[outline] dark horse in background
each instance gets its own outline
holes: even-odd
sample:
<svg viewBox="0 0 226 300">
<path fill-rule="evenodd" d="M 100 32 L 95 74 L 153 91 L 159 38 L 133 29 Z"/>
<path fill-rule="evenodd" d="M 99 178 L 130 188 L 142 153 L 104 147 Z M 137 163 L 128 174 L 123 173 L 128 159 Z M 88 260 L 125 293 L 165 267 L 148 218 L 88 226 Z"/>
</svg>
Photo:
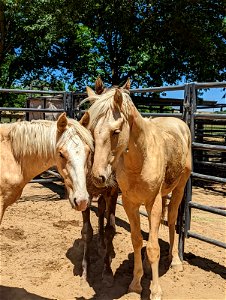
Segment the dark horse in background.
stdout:
<svg viewBox="0 0 226 300">
<path fill-rule="evenodd" d="M 89 171 L 87 177 L 87 189 L 91 199 L 98 198 L 98 219 L 99 231 L 98 229 L 99 237 L 99 247 L 105 250 L 104 263 L 104 269 L 102 275 L 103 283 L 108 286 L 112 286 L 114 281 L 113 274 L 111 267 L 111 262 L 115 255 L 113 244 L 113 239 L 116 232 L 115 223 L 115 215 L 116 205 L 118 194 L 119 189 L 114 174 L 111 175 L 108 182 L 108 186 L 100 188 L 95 186 L 92 179 L 91 168 L 92 170 L 93 157 L 91 157 L 89 163 Z M 93 236 L 93 231 L 90 220 L 90 206 L 84 211 L 82 212 L 83 220 L 83 227 L 81 233 L 84 244 L 84 248 L 82 264 L 82 278 L 87 281 L 89 262 L 90 258 L 89 252 L 91 243 Z M 95 83 L 95 90 L 96 94 L 102 94 L 105 90 L 102 82 L 99 77 Z M 106 216 L 106 225 L 104 228 L 104 220 Z"/>
</svg>

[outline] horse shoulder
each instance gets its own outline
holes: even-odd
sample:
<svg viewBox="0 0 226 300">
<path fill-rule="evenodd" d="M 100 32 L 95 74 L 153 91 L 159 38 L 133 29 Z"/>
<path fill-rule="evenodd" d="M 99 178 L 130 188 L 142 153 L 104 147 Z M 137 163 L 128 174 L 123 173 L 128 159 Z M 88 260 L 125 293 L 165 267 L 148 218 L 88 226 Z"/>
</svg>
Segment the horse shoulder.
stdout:
<svg viewBox="0 0 226 300">
<path fill-rule="evenodd" d="M 2 142 L 4 140 L 9 138 L 9 134 L 11 127 L 12 129 L 12 124 L 0 124 L 0 142 Z"/>
<path fill-rule="evenodd" d="M 16 201 L 21 195 L 24 185 L 23 177 L 21 172 L 21 168 L 15 159 L 10 148 L 10 147 L 3 146 L 5 147 L 1 147 L 1 164 L 0 185 L 0 194 L 3 196 L 2 200 L 4 203 L 5 208 L 9 205 L 10 205 Z"/>
<path fill-rule="evenodd" d="M 1 187 L 9 181 L 12 182 L 16 185 L 20 184 L 22 179 L 21 168 L 21 167 L 16 160 L 13 154 L 9 134 L 11 126 L 0 126 L 0 144 L 1 152 L 0 150 L 1 170 Z"/>
</svg>

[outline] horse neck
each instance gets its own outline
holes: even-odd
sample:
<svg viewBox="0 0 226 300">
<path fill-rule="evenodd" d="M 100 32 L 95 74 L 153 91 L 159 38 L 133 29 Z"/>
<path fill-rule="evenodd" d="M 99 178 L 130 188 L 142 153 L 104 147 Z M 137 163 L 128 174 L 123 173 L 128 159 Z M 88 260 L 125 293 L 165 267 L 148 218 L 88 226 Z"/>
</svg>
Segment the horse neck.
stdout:
<svg viewBox="0 0 226 300">
<path fill-rule="evenodd" d="M 146 134 L 146 122 L 144 118 L 141 115 L 138 110 L 134 107 L 133 112 L 131 118 L 132 119 L 130 129 L 130 138 L 129 143 L 130 148 L 135 148 L 140 150 L 141 151 L 143 147 Z"/>
<path fill-rule="evenodd" d="M 25 141 L 28 150 L 30 146 L 30 151 L 23 150 L 23 142 L 14 143 L 13 148 L 17 150 L 13 153 L 18 164 L 20 164 L 21 170 L 24 180 L 28 182 L 33 178 L 46 170 L 52 166 L 54 166 L 56 162 L 55 149 L 55 145 L 56 141 L 51 142 L 51 138 L 55 138 L 53 136 L 54 131 L 51 126 L 47 127 L 44 127 L 46 131 L 45 134 L 47 134 L 49 138 L 44 140 L 46 141 L 41 140 L 35 144 L 31 138 Z M 43 132 L 37 132 L 37 141 L 39 135 L 41 136 Z M 18 158 L 16 152 L 20 154 Z M 40 145 L 44 145 L 41 148 Z"/>
<path fill-rule="evenodd" d="M 134 109 L 132 117 L 131 115 L 130 135 L 129 139 L 128 150 L 125 154 L 124 156 L 124 160 L 125 164 L 131 168 L 140 169 L 143 164 L 143 162 L 146 156 L 147 148 L 146 150 L 147 142 L 146 144 L 147 136 L 147 130 L 149 131 L 148 133 L 148 137 L 150 140 L 151 136 L 150 131 L 147 127 L 147 123 L 143 117 L 141 115 L 135 107 Z"/>
<path fill-rule="evenodd" d="M 21 165 L 21 171 L 23 175 L 23 178 L 28 182 L 32 179 L 38 175 L 42 173 L 51 167 L 55 165 L 55 157 L 50 157 L 46 158 L 32 155 L 26 155 L 22 158 Z"/>
</svg>

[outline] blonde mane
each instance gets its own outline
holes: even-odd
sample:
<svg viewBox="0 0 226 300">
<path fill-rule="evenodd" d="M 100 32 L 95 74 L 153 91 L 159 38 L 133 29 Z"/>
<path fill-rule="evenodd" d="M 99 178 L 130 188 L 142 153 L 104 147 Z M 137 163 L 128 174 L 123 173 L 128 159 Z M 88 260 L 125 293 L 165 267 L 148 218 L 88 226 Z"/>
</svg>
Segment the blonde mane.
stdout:
<svg viewBox="0 0 226 300">
<path fill-rule="evenodd" d="M 77 134 L 83 142 L 87 144 L 91 150 L 92 151 L 94 151 L 94 145 L 93 138 L 90 131 L 83 126 L 77 121 L 73 119 L 68 119 L 69 121 L 69 127 L 72 128 L 72 134 Z"/>
<path fill-rule="evenodd" d="M 9 135 L 14 155 L 18 160 L 27 155 L 34 155 L 48 157 L 48 156 L 53 157 L 55 154 L 56 149 L 57 127 L 57 121 L 38 120 L 28 122 L 27 121 L 17 122 L 11 125 L 12 126 Z M 67 140 L 73 138 L 74 135 L 78 135 L 84 143 L 86 143 L 90 148 L 93 152 L 93 140 L 90 132 L 76 121 L 72 119 L 69 119 L 69 128 L 63 133 L 58 142 L 63 143 L 67 142 Z"/>
<path fill-rule="evenodd" d="M 92 104 L 88 110 L 90 116 L 89 129 L 94 128 L 98 120 L 103 116 L 107 115 L 108 111 L 110 110 L 114 110 L 114 102 L 115 88 L 112 88 L 105 93 L 102 93 L 104 94 L 89 97 L 83 100 L 81 104 L 86 103 L 84 102 L 90 101 Z M 133 104 L 133 103 L 127 91 L 121 89 L 123 100 L 122 106 L 119 110 L 124 114 L 127 119 L 129 115 Z"/>
</svg>

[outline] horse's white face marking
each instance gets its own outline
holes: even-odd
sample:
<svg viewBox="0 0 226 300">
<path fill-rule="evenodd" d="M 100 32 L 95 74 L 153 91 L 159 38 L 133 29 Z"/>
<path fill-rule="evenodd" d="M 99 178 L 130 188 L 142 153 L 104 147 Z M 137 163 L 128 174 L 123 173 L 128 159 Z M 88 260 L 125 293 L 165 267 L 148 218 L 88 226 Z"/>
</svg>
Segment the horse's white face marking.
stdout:
<svg viewBox="0 0 226 300">
<path fill-rule="evenodd" d="M 90 152 L 89 147 L 83 143 L 79 137 L 75 135 L 63 143 L 59 142 L 59 146 L 57 148 L 57 163 L 58 169 L 64 179 L 64 180 L 68 193 L 69 200 L 73 208 L 83 212 L 87 207 L 89 203 L 89 195 L 86 188 L 86 174 L 87 170 L 86 168 L 87 162 Z"/>
</svg>

